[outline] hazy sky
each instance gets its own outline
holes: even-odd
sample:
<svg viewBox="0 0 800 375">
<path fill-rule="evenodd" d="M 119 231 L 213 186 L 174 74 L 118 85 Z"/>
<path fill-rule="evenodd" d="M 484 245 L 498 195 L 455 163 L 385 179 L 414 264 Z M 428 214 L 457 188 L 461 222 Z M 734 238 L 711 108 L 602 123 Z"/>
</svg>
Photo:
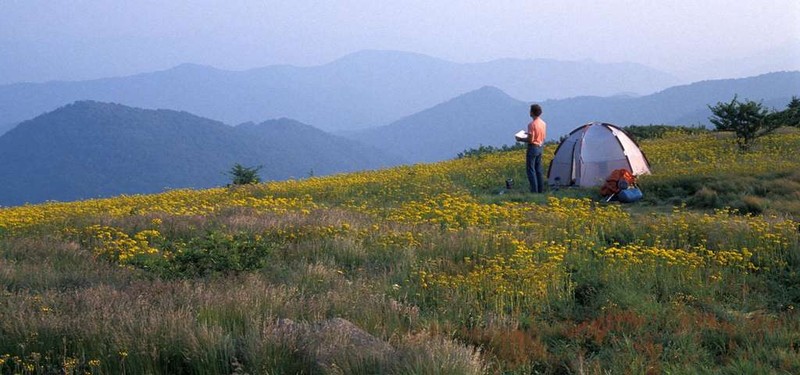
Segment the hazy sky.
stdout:
<svg viewBox="0 0 800 375">
<path fill-rule="evenodd" d="M 62 79 L 84 79 L 164 69 L 187 61 L 237 70 L 273 64 L 317 65 L 362 49 L 385 49 L 417 52 L 458 62 L 484 61 L 506 57 L 528 58 L 589 59 L 603 62 L 634 61 L 675 73 L 712 60 L 750 57 L 766 50 L 800 45 L 800 0 L 725 1 L 717 0 L 600 1 L 442 0 L 404 0 L 386 1 L 364 0 L 301 0 L 267 1 L 248 0 L 136 1 L 114 0 L 0 0 L 0 83 Z"/>
</svg>

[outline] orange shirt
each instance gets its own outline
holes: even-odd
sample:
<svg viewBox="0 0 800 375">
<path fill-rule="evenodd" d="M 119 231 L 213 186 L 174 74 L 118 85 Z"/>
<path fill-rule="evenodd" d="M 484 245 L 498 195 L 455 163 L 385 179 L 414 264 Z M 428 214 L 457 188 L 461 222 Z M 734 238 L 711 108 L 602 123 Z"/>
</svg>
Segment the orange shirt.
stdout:
<svg viewBox="0 0 800 375">
<path fill-rule="evenodd" d="M 529 141 L 530 143 L 538 146 L 542 146 L 546 137 L 546 123 L 541 118 L 537 117 L 528 125 Z"/>
</svg>

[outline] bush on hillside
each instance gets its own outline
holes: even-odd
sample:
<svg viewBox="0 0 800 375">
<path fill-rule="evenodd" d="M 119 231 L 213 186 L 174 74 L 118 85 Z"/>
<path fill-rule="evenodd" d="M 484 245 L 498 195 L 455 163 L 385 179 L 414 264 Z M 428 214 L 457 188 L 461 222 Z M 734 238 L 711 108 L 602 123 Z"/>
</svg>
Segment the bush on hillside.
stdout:
<svg viewBox="0 0 800 375">
<path fill-rule="evenodd" d="M 772 132 L 783 124 L 777 120 L 777 114 L 765 108 L 762 103 L 749 100 L 742 102 L 739 101 L 737 96 L 735 96 L 729 103 L 718 102 L 716 106 L 708 106 L 714 115 L 709 117 L 709 121 L 715 125 L 717 131 L 731 131 L 735 133 L 737 144 L 742 151 L 748 150 L 756 139 Z"/>
<path fill-rule="evenodd" d="M 227 173 L 232 179 L 232 185 L 239 185 L 256 184 L 262 182 L 258 174 L 259 170 L 264 166 L 252 167 L 245 167 L 238 163 L 236 163 Z"/>
<path fill-rule="evenodd" d="M 204 234 L 184 240 L 170 241 L 165 241 L 159 245 L 164 253 L 170 253 L 166 257 L 158 255 L 147 254 L 138 256 L 131 260 L 131 264 L 148 270 L 164 278 L 190 278 L 232 274 L 260 269 L 268 263 L 269 256 L 277 244 L 265 240 L 256 235 L 245 232 L 230 234 L 215 230 L 210 230 Z"/>
</svg>

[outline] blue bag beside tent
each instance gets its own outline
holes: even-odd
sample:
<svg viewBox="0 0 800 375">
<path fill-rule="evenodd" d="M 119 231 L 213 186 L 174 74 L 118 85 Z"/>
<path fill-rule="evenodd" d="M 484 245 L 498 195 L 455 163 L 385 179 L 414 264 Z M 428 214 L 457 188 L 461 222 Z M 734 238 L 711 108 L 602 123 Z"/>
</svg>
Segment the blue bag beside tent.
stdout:
<svg viewBox="0 0 800 375">
<path fill-rule="evenodd" d="M 643 195 L 640 189 L 635 187 L 621 190 L 617 193 L 617 198 L 620 202 L 625 203 L 630 203 L 635 202 L 642 199 Z"/>
</svg>

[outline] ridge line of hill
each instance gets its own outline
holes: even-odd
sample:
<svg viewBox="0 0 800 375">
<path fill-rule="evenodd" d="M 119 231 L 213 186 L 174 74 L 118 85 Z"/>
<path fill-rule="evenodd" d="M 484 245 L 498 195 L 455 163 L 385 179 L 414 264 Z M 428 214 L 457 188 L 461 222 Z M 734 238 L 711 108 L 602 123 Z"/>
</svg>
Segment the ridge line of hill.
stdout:
<svg viewBox="0 0 800 375">
<path fill-rule="evenodd" d="M 183 111 L 141 109 L 118 104 L 93 101 L 78 101 L 24 122 L 0 137 L 0 200 L 0 205 L 14 205 L 52 200 L 64 201 L 124 194 L 158 192 L 166 189 L 222 186 L 230 181 L 226 173 L 236 163 L 248 166 L 263 166 L 261 177 L 267 181 L 379 168 L 399 164 L 402 160 L 386 155 L 376 148 L 330 134 L 309 125 L 286 119 L 273 120 L 233 127 Z"/>
<path fill-rule="evenodd" d="M 711 113 L 708 105 L 730 100 L 735 95 L 742 99 L 761 101 L 768 107 L 783 108 L 793 96 L 800 96 L 800 71 L 788 72 L 775 72 L 747 78 L 705 81 L 672 87 L 647 96 L 632 97 L 620 96 L 607 97 L 585 96 L 541 102 L 544 112 L 543 117 L 548 124 L 548 140 L 556 140 L 578 126 L 593 121 L 603 121 L 621 126 L 657 124 L 696 126 L 707 126 Z M 385 145 L 385 151 L 413 162 L 431 162 L 455 157 L 460 151 L 481 146 L 501 146 L 515 143 L 512 134 L 524 128 L 529 121 L 529 102 L 518 101 L 496 87 L 484 86 L 383 126 L 341 134 L 366 144 Z"/>
</svg>

